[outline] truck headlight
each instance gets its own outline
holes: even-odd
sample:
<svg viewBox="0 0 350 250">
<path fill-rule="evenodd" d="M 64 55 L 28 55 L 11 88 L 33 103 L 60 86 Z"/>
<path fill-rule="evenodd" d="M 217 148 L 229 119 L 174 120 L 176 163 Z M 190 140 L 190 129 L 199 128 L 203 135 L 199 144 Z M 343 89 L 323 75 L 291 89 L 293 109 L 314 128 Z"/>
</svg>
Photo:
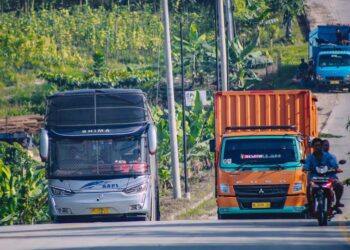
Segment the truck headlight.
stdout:
<svg viewBox="0 0 350 250">
<path fill-rule="evenodd" d="M 294 182 L 293 188 L 293 192 L 298 192 L 302 191 L 303 186 L 302 182 L 296 182 L 295 184 Z"/>
<path fill-rule="evenodd" d="M 223 193 L 229 194 L 230 192 L 229 186 L 226 184 L 220 184 L 220 192 Z"/>
<path fill-rule="evenodd" d="M 132 187 L 127 188 L 123 190 L 124 193 L 131 194 L 139 193 L 144 191 L 147 190 L 147 183 L 143 183 Z"/>
<path fill-rule="evenodd" d="M 317 74 L 316 77 L 317 80 L 325 80 L 325 77 L 321 75 Z"/>
<path fill-rule="evenodd" d="M 54 196 L 67 196 L 72 195 L 75 193 L 72 191 L 67 189 L 51 186 L 50 187 L 51 191 Z"/>
</svg>

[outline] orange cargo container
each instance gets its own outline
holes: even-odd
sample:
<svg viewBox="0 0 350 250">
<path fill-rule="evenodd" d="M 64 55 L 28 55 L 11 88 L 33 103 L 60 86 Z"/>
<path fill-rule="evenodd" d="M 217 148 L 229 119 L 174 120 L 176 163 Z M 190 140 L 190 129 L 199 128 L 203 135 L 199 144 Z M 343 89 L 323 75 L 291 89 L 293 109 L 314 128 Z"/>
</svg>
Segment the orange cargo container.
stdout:
<svg viewBox="0 0 350 250">
<path fill-rule="evenodd" d="M 310 138 L 318 136 L 316 99 L 309 90 L 290 90 L 286 91 L 240 91 L 218 92 L 215 96 L 215 139 L 217 191 L 218 217 L 222 218 L 229 215 L 247 213 L 301 213 L 305 211 L 306 197 L 306 176 L 303 172 L 300 160 L 311 151 L 307 145 Z"/>
</svg>

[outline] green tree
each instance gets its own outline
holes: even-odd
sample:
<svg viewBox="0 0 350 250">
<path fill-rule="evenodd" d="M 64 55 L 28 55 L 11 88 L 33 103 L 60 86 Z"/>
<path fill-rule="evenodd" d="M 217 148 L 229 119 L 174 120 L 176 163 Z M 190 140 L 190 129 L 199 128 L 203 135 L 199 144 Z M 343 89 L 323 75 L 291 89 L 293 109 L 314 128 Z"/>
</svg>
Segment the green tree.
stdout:
<svg viewBox="0 0 350 250">
<path fill-rule="evenodd" d="M 265 0 L 270 9 L 271 12 L 276 13 L 281 13 L 283 17 L 283 22 L 285 29 L 285 39 L 291 39 L 292 35 L 291 31 L 292 29 L 292 22 L 294 17 L 299 16 L 305 13 L 306 5 L 306 1 L 304 0 Z"/>
<path fill-rule="evenodd" d="M 19 224 L 32 224 L 41 221 L 48 221 L 47 198 L 47 189 L 45 177 L 45 168 L 37 168 L 38 163 L 31 159 L 27 152 L 23 150 L 19 144 L 11 145 L 0 141 L 0 220 L 0 224 L 4 225 Z"/>
</svg>

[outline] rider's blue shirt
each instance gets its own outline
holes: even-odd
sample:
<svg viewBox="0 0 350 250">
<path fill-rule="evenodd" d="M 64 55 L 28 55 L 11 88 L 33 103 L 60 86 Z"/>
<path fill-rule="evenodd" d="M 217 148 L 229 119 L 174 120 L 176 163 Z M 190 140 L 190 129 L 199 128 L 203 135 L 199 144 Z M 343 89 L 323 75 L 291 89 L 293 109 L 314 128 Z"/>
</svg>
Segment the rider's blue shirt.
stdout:
<svg viewBox="0 0 350 250">
<path fill-rule="evenodd" d="M 310 171 L 310 177 L 314 176 L 318 176 L 316 169 L 317 166 L 326 166 L 330 168 L 334 168 L 337 169 L 338 167 L 337 161 L 336 160 L 334 156 L 329 153 L 326 152 L 322 152 L 322 158 L 320 163 L 317 161 L 314 155 L 315 154 L 310 154 L 306 159 L 306 161 L 304 165 L 304 169 L 308 171 Z M 337 178 L 336 173 L 328 173 L 326 176 L 334 178 Z"/>
</svg>

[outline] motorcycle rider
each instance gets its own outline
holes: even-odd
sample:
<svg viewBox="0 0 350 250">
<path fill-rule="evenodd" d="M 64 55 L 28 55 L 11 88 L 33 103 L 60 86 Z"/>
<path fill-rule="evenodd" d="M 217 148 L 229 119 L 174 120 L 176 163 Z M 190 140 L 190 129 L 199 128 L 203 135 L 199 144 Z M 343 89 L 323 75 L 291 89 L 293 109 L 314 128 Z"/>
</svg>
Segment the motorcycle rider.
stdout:
<svg viewBox="0 0 350 250">
<path fill-rule="evenodd" d="M 311 144 L 313 148 L 313 153 L 308 156 L 305 161 L 304 168 L 307 171 L 309 171 L 309 179 L 313 177 L 318 175 L 316 168 L 318 166 L 326 166 L 330 168 L 337 169 L 338 165 L 335 158 L 330 153 L 323 151 L 322 143 L 323 141 L 319 138 L 314 138 Z M 342 213 L 339 207 L 345 206 L 339 202 L 343 192 L 343 187 L 340 182 L 335 173 L 332 173 L 328 173 L 327 176 L 333 178 L 333 189 L 335 193 L 336 198 L 336 202 L 335 209 L 337 213 Z M 308 184 L 307 191 L 307 195 L 309 203 L 311 205 L 311 196 L 310 192 L 311 187 Z"/>
<path fill-rule="evenodd" d="M 343 193 L 344 186 L 343 185 L 337 177 L 335 178 L 337 179 L 333 179 L 333 187 L 335 194 L 337 202 L 336 203 L 336 207 L 339 211 L 340 210 L 339 207 L 344 207 L 344 203 L 343 205 L 340 201 Z M 322 141 L 322 148 L 324 152 L 328 153 L 333 157 L 335 162 L 337 162 L 335 155 L 329 152 L 330 146 L 329 140 L 325 139 Z"/>
</svg>

